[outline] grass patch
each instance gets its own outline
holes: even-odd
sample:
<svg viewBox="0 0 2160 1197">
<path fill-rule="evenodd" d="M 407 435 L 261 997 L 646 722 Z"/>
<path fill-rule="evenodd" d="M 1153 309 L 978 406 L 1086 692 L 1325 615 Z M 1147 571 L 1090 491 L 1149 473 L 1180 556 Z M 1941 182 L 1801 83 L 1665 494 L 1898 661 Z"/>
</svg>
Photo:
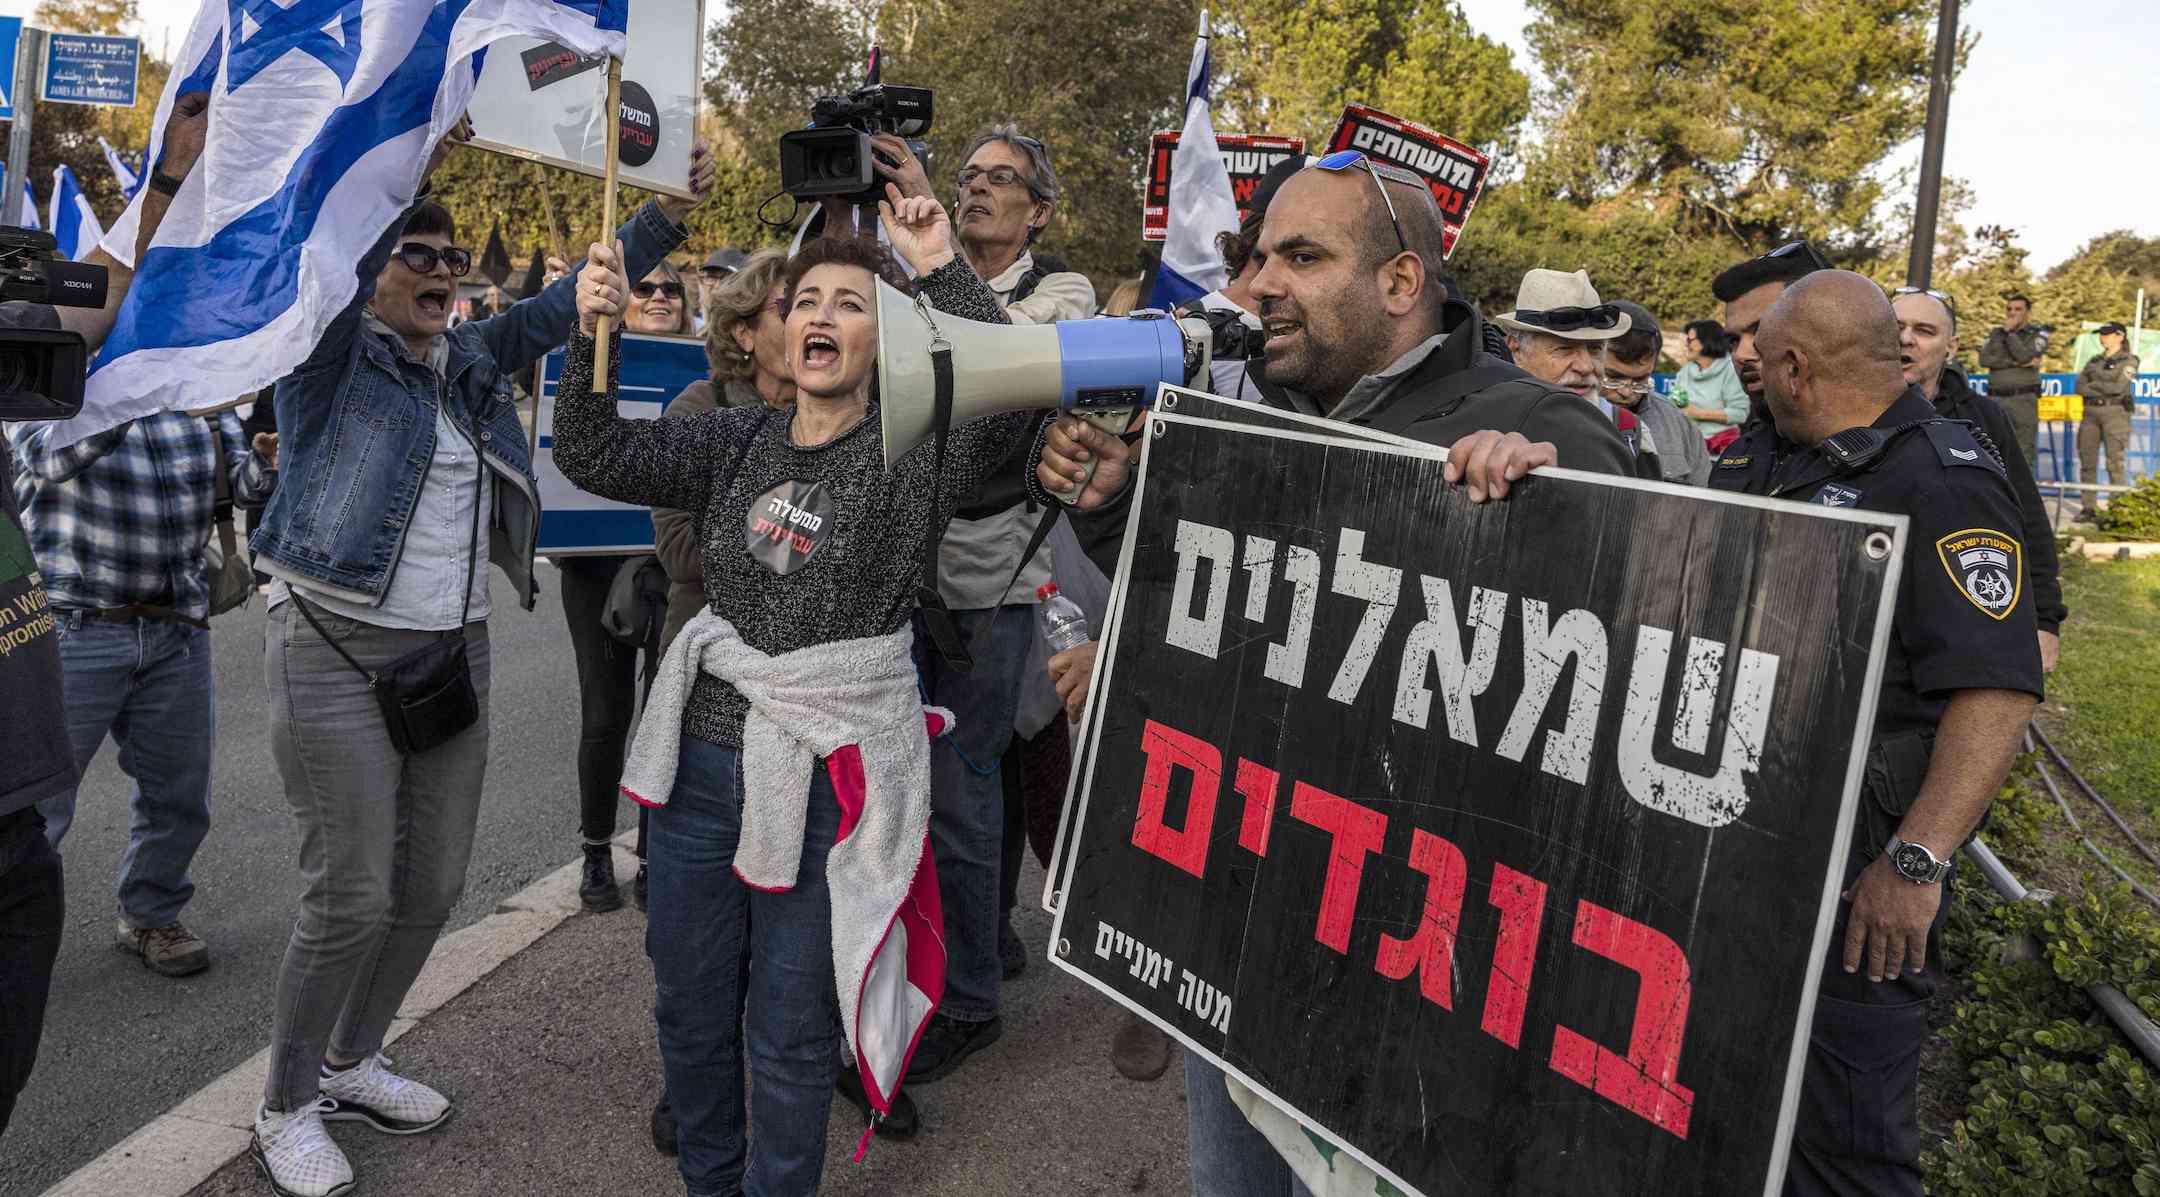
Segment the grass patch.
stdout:
<svg viewBox="0 0 2160 1197">
<path fill-rule="evenodd" d="M 2063 631 L 2061 660 L 2049 686 L 2049 701 L 2041 714 L 2042 722 L 2082 774 L 2128 817 L 2132 809 L 2151 819 L 2160 815 L 2160 558 L 2105 563 L 2066 557 L 2062 577 L 2071 616 Z"/>
</svg>

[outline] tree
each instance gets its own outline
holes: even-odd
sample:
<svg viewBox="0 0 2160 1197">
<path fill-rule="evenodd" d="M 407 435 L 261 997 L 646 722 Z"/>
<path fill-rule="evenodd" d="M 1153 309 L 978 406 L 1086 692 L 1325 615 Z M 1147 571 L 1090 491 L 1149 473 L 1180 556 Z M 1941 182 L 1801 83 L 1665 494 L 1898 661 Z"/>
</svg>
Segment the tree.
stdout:
<svg viewBox="0 0 2160 1197">
<path fill-rule="evenodd" d="M 69 166 L 101 221 L 108 225 L 118 218 L 127 201 L 107 165 L 97 139 L 102 135 L 125 155 L 137 155 L 145 148 L 170 67 L 145 51 L 141 61 L 136 105 L 131 108 L 52 103 L 36 105 L 30 156 L 29 181 L 38 200 L 41 224 L 50 195 L 52 173 L 61 164 Z M 136 0 L 41 0 L 30 21 L 36 27 L 65 32 L 119 34 L 137 18 Z M 20 104 L 30 97 L 16 97 Z"/>
<path fill-rule="evenodd" d="M 2151 298 L 2160 298 L 2160 238 L 2141 237 L 2129 229 L 2117 229 L 2093 237 L 2080 249 L 2048 272 L 2048 279 L 2077 269 L 2087 263 L 2128 278 L 2137 286 L 2145 288 Z"/>
<path fill-rule="evenodd" d="M 1803 233 L 1858 260 L 1874 256 L 1874 212 L 1885 191 L 1877 170 L 1890 151 L 1920 131 L 1929 79 L 1935 0 L 1703 0 L 1676 7 L 1603 0 L 1531 0 L 1537 16 L 1528 36 L 1553 82 L 1553 111 L 1530 177 L 1541 191 L 1584 205 L 1615 198 L 1664 203 L 1696 235 L 1722 235 L 1733 254 L 1761 251 L 1779 239 Z"/>
<path fill-rule="evenodd" d="M 1332 130 L 1347 102 L 1364 102 L 1504 155 L 1512 153 L 1530 106 L 1530 84 L 1505 47 L 1473 31 L 1455 0 L 1235 0 L 1216 11 L 1217 128 L 1320 139 Z"/>
</svg>

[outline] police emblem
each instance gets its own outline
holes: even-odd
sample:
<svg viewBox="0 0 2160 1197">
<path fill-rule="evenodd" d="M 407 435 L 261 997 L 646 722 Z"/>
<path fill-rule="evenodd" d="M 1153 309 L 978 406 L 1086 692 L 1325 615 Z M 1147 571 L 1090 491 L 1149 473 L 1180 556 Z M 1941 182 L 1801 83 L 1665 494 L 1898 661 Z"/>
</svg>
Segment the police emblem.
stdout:
<svg viewBox="0 0 2160 1197">
<path fill-rule="evenodd" d="M 1857 507 L 1862 496 L 1862 492 L 1852 487 L 1836 484 L 1822 486 L 1812 502 L 1822 506 L 1838 508 L 1852 508 Z"/>
<path fill-rule="evenodd" d="M 2021 546 L 2016 539 L 1993 529 L 1975 528 L 1949 533 L 1936 541 L 1939 559 L 1954 584 L 1974 605 L 1993 619 L 2002 620 L 2014 611 L 2021 595 L 2022 573 Z"/>
</svg>

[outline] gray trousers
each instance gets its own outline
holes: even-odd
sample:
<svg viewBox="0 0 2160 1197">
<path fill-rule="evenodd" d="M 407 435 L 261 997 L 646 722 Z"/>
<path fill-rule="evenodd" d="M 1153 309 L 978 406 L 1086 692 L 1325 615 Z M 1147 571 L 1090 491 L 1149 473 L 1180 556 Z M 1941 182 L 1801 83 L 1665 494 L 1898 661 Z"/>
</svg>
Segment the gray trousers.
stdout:
<svg viewBox="0 0 2160 1197">
<path fill-rule="evenodd" d="M 2099 464 L 2103 444 L 2106 450 L 2107 472 L 2106 484 L 2125 485 L 2131 482 L 2125 459 L 2132 432 L 2132 409 L 2126 405 L 2089 403 L 2085 406 L 2077 437 L 2081 483 L 2100 483 Z M 2101 492 L 2083 491 L 2082 508 L 2088 512 L 2096 511 Z"/>
<path fill-rule="evenodd" d="M 463 889 L 480 801 L 488 745 L 490 653 L 485 622 L 467 625 L 468 657 L 481 713 L 477 724 L 433 750 L 407 757 L 392 747 L 378 703 L 362 679 L 288 602 L 272 611 L 265 628 L 273 753 L 299 826 L 302 900 L 279 976 L 265 1102 L 273 1110 L 290 1112 L 316 1100 L 325 1052 L 347 1061 L 376 1052 Z M 432 641 L 439 634 L 380 628 L 317 610 L 313 611 L 325 631 L 366 667 L 381 666 Z"/>
</svg>

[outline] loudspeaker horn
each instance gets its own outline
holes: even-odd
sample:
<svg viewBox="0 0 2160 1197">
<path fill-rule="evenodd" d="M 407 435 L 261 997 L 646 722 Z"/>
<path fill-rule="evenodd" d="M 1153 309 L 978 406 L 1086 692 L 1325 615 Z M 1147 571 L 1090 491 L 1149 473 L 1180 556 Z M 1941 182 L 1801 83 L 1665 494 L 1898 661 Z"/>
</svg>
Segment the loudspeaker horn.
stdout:
<svg viewBox="0 0 2160 1197">
<path fill-rule="evenodd" d="M 1203 323 L 1196 335 L 1165 315 L 1058 322 L 1053 324 L 998 324 L 968 320 L 937 311 L 878 279 L 879 379 L 884 454 L 887 468 L 932 438 L 936 423 L 933 348 L 944 344 L 952 348 L 952 427 L 999 412 L 1026 409 L 1057 409 L 1076 412 L 1121 429 L 1135 412 L 1151 404 L 1161 382 L 1183 385 L 1208 369 L 1208 335 Z"/>
</svg>

